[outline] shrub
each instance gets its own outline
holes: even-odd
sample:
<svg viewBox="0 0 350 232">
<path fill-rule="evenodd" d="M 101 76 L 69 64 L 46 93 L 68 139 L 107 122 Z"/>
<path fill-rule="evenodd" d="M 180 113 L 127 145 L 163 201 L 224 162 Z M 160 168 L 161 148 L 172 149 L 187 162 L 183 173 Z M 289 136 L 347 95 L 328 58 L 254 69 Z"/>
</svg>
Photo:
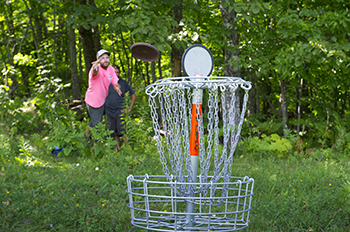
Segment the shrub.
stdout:
<svg viewBox="0 0 350 232">
<path fill-rule="evenodd" d="M 291 143 L 288 139 L 281 137 L 277 134 L 273 134 L 269 136 L 262 134 L 261 139 L 257 137 L 249 137 L 243 140 L 240 144 L 240 146 L 242 150 L 242 152 L 249 154 L 250 156 L 257 157 L 275 156 L 280 157 L 286 157 L 291 153 L 292 147 Z"/>
</svg>

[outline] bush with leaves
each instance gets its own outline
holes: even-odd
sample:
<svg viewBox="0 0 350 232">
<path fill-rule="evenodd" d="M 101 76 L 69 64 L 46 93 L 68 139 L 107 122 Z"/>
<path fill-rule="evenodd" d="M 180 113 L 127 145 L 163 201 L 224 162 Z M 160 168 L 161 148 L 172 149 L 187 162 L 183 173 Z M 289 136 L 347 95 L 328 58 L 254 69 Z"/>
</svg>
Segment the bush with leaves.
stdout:
<svg viewBox="0 0 350 232">
<path fill-rule="evenodd" d="M 254 157 L 259 157 L 276 156 L 281 158 L 283 157 L 287 157 L 292 154 L 293 154 L 296 148 L 295 144 L 296 144 L 297 137 L 292 134 L 289 129 L 287 132 L 287 138 L 284 138 L 274 133 L 270 135 L 262 134 L 261 139 L 257 136 L 245 138 L 240 143 L 240 150 L 244 153 L 246 153 Z"/>
<path fill-rule="evenodd" d="M 63 150 L 59 153 L 59 157 L 61 155 L 67 156 L 76 155 L 93 159 L 100 158 L 107 154 L 111 154 L 115 152 L 115 145 L 118 143 L 109 135 L 111 134 L 104 124 L 100 123 L 94 128 L 90 128 L 91 133 L 91 137 L 85 137 L 85 129 L 87 125 L 85 123 L 73 122 L 69 125 L 66 125 L 61 122 L 54 122 L 52 129 L 49 134 L 49 140 L 47 144 L 47 150 L 52 151 L 56 147 L 57 147 Z"/>
<path fill-rule="evenodd" d="M 246 116 L 241 133 L 242 137 L 252 136 L 260 136 L 263 134 L 270 135 L 275 133 L 278 134 L 282 134 L 282 129 L 281 129 L 283 124 L 280 120 L 273 118 L 266 118 L 266 116 L 258 114 L 254 114 L 252 115 Z"/>
</svg>

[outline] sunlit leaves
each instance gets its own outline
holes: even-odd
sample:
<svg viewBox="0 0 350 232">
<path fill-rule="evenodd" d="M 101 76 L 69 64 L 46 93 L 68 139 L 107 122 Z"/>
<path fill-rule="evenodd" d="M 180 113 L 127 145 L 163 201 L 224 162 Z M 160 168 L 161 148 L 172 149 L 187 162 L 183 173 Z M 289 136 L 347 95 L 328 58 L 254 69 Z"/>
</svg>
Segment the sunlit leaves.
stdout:
<svg viewBox="0 0 350 232">
<path fill-rule="evenodd" d="M 18 54 L 15 55 L 13 59 L 14 59 L 14 63 L 16 63 L 20 65 L 33 66 L 37 60 L 38 59 L 35 59 L 30 55 L 18 53 Z"/>
</svg>

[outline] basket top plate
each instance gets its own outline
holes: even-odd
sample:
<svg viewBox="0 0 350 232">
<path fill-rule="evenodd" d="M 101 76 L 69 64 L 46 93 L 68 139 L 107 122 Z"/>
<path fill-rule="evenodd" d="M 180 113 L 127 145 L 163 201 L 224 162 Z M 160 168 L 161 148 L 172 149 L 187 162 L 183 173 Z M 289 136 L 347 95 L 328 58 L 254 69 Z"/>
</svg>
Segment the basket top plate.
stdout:
<svg viewBox="0 0 350 232">
<path fill-rule="evenodd" d="M 212 73 L 213 67 L 213 57 L 209 49 L 203 45 L 199 44 L 195 44 L 195 45 L 190 46 L 184 53 L 181 60 L 183 71 L 186 76 L 208 76 Z"/>
</svg>

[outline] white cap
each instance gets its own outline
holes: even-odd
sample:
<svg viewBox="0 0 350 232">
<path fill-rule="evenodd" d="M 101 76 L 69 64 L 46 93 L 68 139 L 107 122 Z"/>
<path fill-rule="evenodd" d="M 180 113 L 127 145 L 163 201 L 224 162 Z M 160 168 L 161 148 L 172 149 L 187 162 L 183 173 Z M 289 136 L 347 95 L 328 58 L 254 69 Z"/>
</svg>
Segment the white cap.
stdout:
<svg viewBox="0 0 350 232">
<path fill-rule="evenodd" d="M 97 58 L 98 59 L 101 55 L 106 54 L 108 54 L 109 57 L 110 53 L 106 50 L 104 49 L 102 49 L 98 51 L 96 56 Z"/>
</svg>

